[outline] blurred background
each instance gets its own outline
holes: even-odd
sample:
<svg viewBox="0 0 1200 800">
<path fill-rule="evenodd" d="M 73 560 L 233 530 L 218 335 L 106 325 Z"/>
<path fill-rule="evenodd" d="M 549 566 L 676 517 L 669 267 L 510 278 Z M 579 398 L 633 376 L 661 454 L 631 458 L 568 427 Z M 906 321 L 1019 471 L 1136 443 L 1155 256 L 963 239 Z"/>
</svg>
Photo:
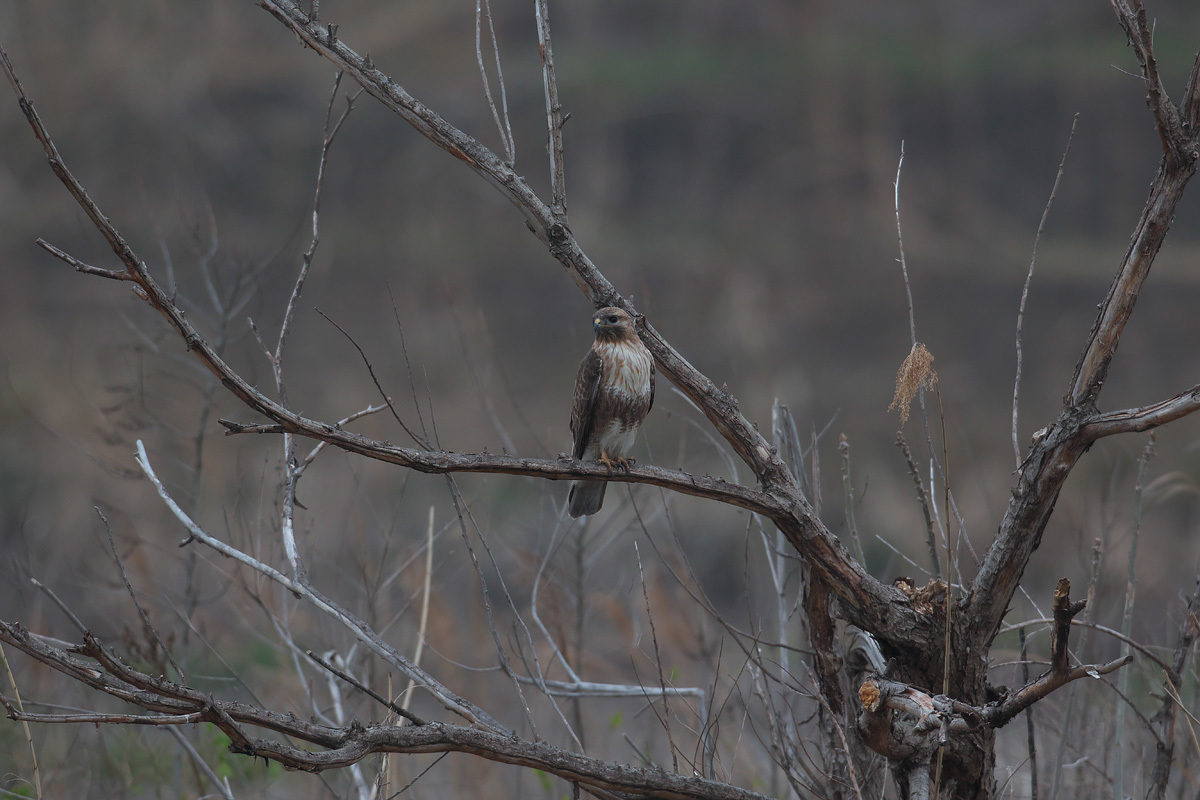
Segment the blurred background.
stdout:
<svg viewBox="0 0 1200 800">
<path fill-rule="evenodd" d="M 1078 127 L 1040 246 L 1025 315 L 1019 444 L 1054 418 L 1099 303 L 1124 253 L 1161 152 L 1135 59 L 1106 2 L 762 2 L 577 0 L 550 8 L 565 133 L 570 228 L 599 268 L 695 366 L 738 396 L 743 413 L 769 432 L 774 401 L 788 405 L 806 445 L 817 435 L 823 519 L 845 532 L 839 433 L 850 441 L 857 522 L 871 572 L 884 580 L 929 569 L 922 516 L 887 407 L 911 339 L 897 240 L 894 185 L 902 149 L 899 201 L 918 337 L 936 356 L 952 486 L 975 552 L 982 553 L 1001 519 L 1013 482 L 1012 407 L 1017 312 L 1037 230 L 1076 114 Z M 96 267 L 119 265 L 56 179 L 6 86 L 0 118 L 0 613 L 66 639 L 75 632 L 27 579 L 51 585 L 101 637 L 136 639 L 134 614 L 94 507 L 110 520 L 122 560 L 162 628 L 234 647 L 243 675 L 271 674 L 285 658 L 270 645 L 244 646 L 267 624 L 236 594 L 247 580 L 220 559 L 175 547 L 182 535 L 131 458 L 139 437 L 184 507 L 213 532 L 283 563 L 275 534 L 281 442 L 268 437 L 224 437 L 217 417 L 256 422 L 191 362 L 164 323 L 121 284 L 78 274 L 34 245 L 39 236 Z M 176 286 L 193 321 L 237 369 L 273 393 L 271 371 L 247 319 L 272 347 L 311 231 L 313 187 L 334 70 L 251 2 L 0 0 L 0 40 L 72 170 L 162 283 Z M 568 408 L 576 367 L 591 340 L 588 302 L 500 194 L 364 94 L 333 145 L 322 194 L 321 240 L 289 340 L 285 366 L 292 408 L 334 422 L 380 400 L 358 350 L 318 310 L 353 336 L 407 423 L 424 426 L 445 449 L 552 457 L 569 449 Z M 588 625 L 586 678 L 627 680 L 629 639 L 643 611 L 631 541 L 643 535 L 679 542 L 705 593 L 744 622 L 767 602 L 762 545 L 747 515 L 643 488 L 615 487 L 584 539 L 560 517 L 567 486 L 503 476 L 464 476 L 458 481 L 518 607 L 543 559 L 560 578 L 564 632 L 575 597 Z M 397 643 L 412 648 L 416 627 L 404 611 L 419 588 L 428 508 L 436 507 L 436 596 L 429 640 L 449 685 L 480 680 L 451 662 L 491 665 L 496 659 L 444 481 L 326 451 L 301 483 L 299 528 L 314 576 L 329 593 L 392 620 Z M 473 3 L 325 0 L 320 11 L 347 43 L 456 126 L 502 153 L 476 61 Z M 1200 190 L 1186 198 L 1122 341 L 1100 404 L 1106 410 L 1155 402 L 1200 382 Z M 1094 539 L 1104 543 L 1095 621 L 1119 628 L 1140 435 L 1099 442 L 1075 469 L 1024 583 L 1043 610 L 1057 578 L 1087 585 Z M 1135 627 L 1139 639 L 1169 647 L 1196 574 L 1200 421 L 1187 419 L 1162 430 L 1148 472 Z M 544 101 L 531 3 L 492 3 L 519 172 L 548 199 Z M 638 459 L 745 482 L 752 480 L 686 401 L 662 380 Z M 1200 7 L 1187 0 L 1154 0 L 1155 43 L 1167 92 L 1180 96 L 1200 41 Z M 84 732 L 106 753 L 59 779 L 107 797 L 122 741 L 151 734 Z M 672 642 L 684 680 L 705 684 L 714 669 L 682 621 Z M 689 597 L 643 547 L 663 618 Z M 26 695 L 48 699 L 62 683 L 15 657 Z M 381 414 L 354 423 L 355 430 L 408 444 L 394 420 Z M 928 481 L 928 452 L 918 416 L 905 428 Z M 1094 636 L 1085 656 L 1114 657 L 1116 644 Z M 1022 596 L 1010 621 L 1042 616 Z M 3 724 L 0 739 L 18 752 L 17 726 Z M 974 573 L 969 546 L 960 544 L 961 573 Z M 484 46 L 493 95 L 499 91 L 490 50 Z"/>
</svg>

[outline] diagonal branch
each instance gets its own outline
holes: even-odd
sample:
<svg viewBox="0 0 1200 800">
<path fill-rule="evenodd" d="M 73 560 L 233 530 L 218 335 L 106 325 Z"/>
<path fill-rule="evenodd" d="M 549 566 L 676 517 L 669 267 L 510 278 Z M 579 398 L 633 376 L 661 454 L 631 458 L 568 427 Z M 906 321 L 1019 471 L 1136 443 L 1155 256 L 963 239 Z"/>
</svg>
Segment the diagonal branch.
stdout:
<svg viewBox="0 0 1200 800">
<path fill-rule="evenodd" d="M 1069 406 L 1086 409 L 1094 408 L 1125 326 L 1132 313 L 1144 282 L 1165 239 L 1184 191 L 1196 168 L 1195 160 L 1175 165 L 1165 158 L 1153 180 L 1149 196 L 1133 233 L 1131 243 L 1090 333 L 1076 370 L 1066 399 Z"/>
<path fill-rule="evenodd" d="M 1112 0 L 1112 6 L 1141 64 L 1149 105 L 1153 114 L 1165 154 L 1120 270 L 1110 289 L 1076 370 L 1067 401 L 1070 406 L 1094 406 L 1110 362 L 1143 283 L 1169 229 L 1179 200 L 1200 159 L 1196 125 L 1184 128 L 1177 110 L 1163 88 L 1153 50 L 1152 36 L 1141 0 Z M 1199 55 L 1183 102 L 1191 117 L 1196 113 L 1200 59 Z"/>
</svg>

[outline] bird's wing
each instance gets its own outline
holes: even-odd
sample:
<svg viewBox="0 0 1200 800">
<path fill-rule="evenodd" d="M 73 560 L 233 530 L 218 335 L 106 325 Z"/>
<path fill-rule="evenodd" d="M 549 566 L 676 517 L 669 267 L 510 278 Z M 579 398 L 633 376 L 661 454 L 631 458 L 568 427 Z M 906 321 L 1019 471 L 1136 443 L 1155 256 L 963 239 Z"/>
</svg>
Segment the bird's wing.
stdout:
<svg viewBox="0 0 1200 800">
<path fill-rule="evenodd" d="M 592 435 L 594 418 L 604 369 L 603 361 L 595 350 L 589 350 L 580 365 L 574 389 L 570 426 L 573 436 L 573 457 L 580 460 Z"/>
<path fill-rule="evenodd" d="M 650 367 L 650 386 L 649 401 L 647 405 L 646 412 L 647 416 L 653 406 L 655 390 L 655 368 L 653 358 L 651 358 Z"/>
</svg>

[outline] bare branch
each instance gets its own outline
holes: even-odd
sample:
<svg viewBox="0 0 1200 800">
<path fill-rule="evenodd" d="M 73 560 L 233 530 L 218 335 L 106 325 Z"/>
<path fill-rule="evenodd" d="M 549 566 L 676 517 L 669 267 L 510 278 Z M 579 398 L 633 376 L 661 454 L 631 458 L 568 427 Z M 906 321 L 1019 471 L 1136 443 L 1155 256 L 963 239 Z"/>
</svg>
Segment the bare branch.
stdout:
<svg viewBox="0 0 1200 800">
<path fill-rule="evenodd" d="M 142 673 L 125 665 L 89 634 L 78 651 L 100 662 L 104 673 L 62 650 L 45 645 L 20 626 L 0 621 L 0 639 L 43 663 L 97 689 L 151 711 L 195 717 L 215 725 L 231 738 L 230 751 L 274 760 L 288 768 L 314 772 L 350 766 L 375 753 L 421 753 L 464 752 L 497 762 L 537 769 L 616 797 L 633 796 L 650 798 L 712 800 L 767 800 L 761 794 L 717 782 L 653 769 L 631 767 L 591 758 L 552 746 L 478 728 L 434 722 L 423 725 L 402 727 L 389 724 L 330 726 L 236 702 L 216 700 L 210 694 Z M 248 728 L 260 728 L 318 746 L 321 751 L 308 751 L 277 740 L 248 736 Z M 147 724 L 144 717 L 134 717 L 135 724 Z"/>
<path fill-rule="evenodd" d="M 1039 678 L 1017 690 L 1000 702 L 982 710 L 982 715 L 986 723 L 993 727 L 1001 727 L 1026 708 L 1066 684 L 1083 677 L 1098 677 L 1112 672 L 1132 662 L 1132 656 L 1127 655 L 1102 665 L 1082 665 L 1074 668 L 1070 668 L 1068 646 L 1069 630 L 1074 618 L 1087 604 L 1083 601 L 1072 603 L 1069 598 L 1070 582 L 1061 578 L 1054 594 L 1054 629 L 1052 639 L 1051 669 Z"/>
<path fill-rule="evenodd" d="M 145 268 L 125 241 L 91 199 L 81 185 L 67 169 L 48 132 L 13 69 L 6 52 L 0 47 L 0 65 L 17 95 L 20 108 L 32 127 L 35 136 L 42 145 L 50 166 L 108 242 L 113 250 L 125 265 L 132 279 L 139 273 L 144 273 Z"/>
<path fill-rule="evenodd" d="M 998 534 L 985 556 L 967 598 L 977 611 L 980 635 L 990 638 L 998 627 L 1032 553 L 1036 549 L 1066 477 L 1087 447 L 1099 436 L 1163 423 L 1194 410 L 1196 399 L 1191 391 L 1166 403 L 1118 416 L 1096 415 L 1096 403 L 1124 329 L 1145 280 L 1167 234 L 1180 199 L 1197 166 L 1195 158 L 1181 162 L 1166 157 L 1160 165 L 1127 252 L 1085 344 L 1058 420 L 1041 432 L 1020 468 L 1017 484 Z M 1197 130 L 1189 130 L 1194 150 Z"/>
<path fill-rule="evenodd" d="M 1018 425 L 1019 391 L 1023 367 L 1022 330 L 1024 313 L 1036 262 L 1038 246 L 1043 232 L 1064 171 L 1066 161 L 1075 133 L 1079 116 L 1077 112 L 1073 119 L 1069 136 L 1051 191 L 1036 233 L 1031 259 L 1019 305 L 1016 329 L 1016 373 L 1014 381 L 1012 409 L 1012 441 L 1016 463 L 1016 469 L 1020 469 L 1022 459 L 1018 439 Z"/>
<path fill-rule="evenodd" d="M 552 191 L 551 210 L 556 219 L 566 220 L 564 158 L 562 131 L 564 120 L 559 102 L 557 82 L 553 59 L 548 7 L 548 0 L 536 0 L 535 9 L 546 106 L 549 156 Z"/>
<path fill-rule="evenodd" d="M 211 766 L 206 762 L 185 735 L 176 726 L 170 726 L 165 729 L 176 741 L 192 761 L 195 766 L 203 773 L 216 788 L 223 800 L 236 800 L 229 785 L 229 777 L 219 777 Z"/>
<path fill-rule="evenodd" d="M 1125 433 L 1143 432 L 1175 421 L 1200 409 L 1200 384 L 1174 397 L 1151 405 L 1094 415 L 1084 422 L 1081 434 L 1091 442 L 1107 436 Z"/>
<path fill-rule="evenodd" d="M 1070 624 L 1090 630 L 1094 630 L 1109 636 L 1139 652 L 1141 656 L 1149 660 L 1163 670 L 1170 668 L 1151 648 L 1123 635 L 1118 631 L 1111 628 L 1084 620 L 1072 619 Z M 1036 618 L 1017 623 L 1003 626 L 1000 632 L 1010 632 L 1026 626 L 1053 623 L 1055 618 Z"/>
<path fill-rule="evenodd" d="M 1194 159 L 1196 155 L 1180 152 L 1179 143 L 1185 138 L 1178 111 L 1169 98 L 1163 86 L 1153 48 L 1153 35 L 1147 20 L 1146 12 L 1141 0 L 1111 0 L 1111 4 L 1140 64 L 1147 91 L 1147 104 L 1153 113 L 1165 156 L 1169 161 Z"/>
<path fill-rule="evenodd" d="M 425 572 L 422 595 L 422 603 L 416 644 L 413 660 L 414 665 L 420 666 L 426 635 L 433 568 L 434 526 L 435 508 L 431 503 L 429 510 L 425 550 Z M 405 710 L 402 715 L 406 715 L 407 710 L 410 706 L 415 686 L 415 682 L 411 677 L 407 688 L 403 694 L 401 708 Z"/>
<path fill-rule="evenodd" d="M 177 662 L 170 650 L 159 635 L 137 598 L 117 549 L 110 524 L 99 508 L 95 507 L 94 509 L 104 525 L 109 544 L 124 584 L 138 612 L 146 631 L 150 633 L 183 683 L 187 685 L 187 676 Z"/>
<path fill-rule="evenodd" d="M 292 579 L 270 566 L 208 534 L 187 515 L 170 496 L 150 465 L 144 446 L 138 441 L 138 463 L 156 488 L 169 509 L 188 530 L 191 537 L 227 556 L 235 559 L 299 597 L 305 597 L 322 611 L 360 637 L 376 654 L 402 671 L 407 676 L 416 680 L 449 710 L 478 725 L 497 732 L 507 733 L 508 729 L 472 703 L 460 697 L 410 661 L 386 642 L 363 621 L 326 598 L 306 582 Z"/>
<path fill-rule="evenodd" d="M 674 772 L 679 772 L 678 757 L 678 749 L 674 742 L 670 721 L 670 710 L 663 671 L 656 629 L 652 613 L 638 546 L 635 540 L 634 545 L 643 597 L 651 631 L 655 657 L 655 662 L 658 674 L 663 705 L 663 722 L 668 739 L 668 746 L 671 753 Z"/>
<path fill-rule="evenodd" d="M 476 58 L 489 107 L 505 150 L 506 162 L 510 167 L 515 166 L 515 144 L 508 112 L 506 90 L 490 4 L 490 0 L 476 0 L 475 27 L 475 38 Z M 482 17 L 485 9 L 495 62 L 503 112 L 503 121 L 492 96 L 490 84 L 484 63 L 481 43 Z"/>
<path fill-rule="evenodd" d="M 57 607 L 65 614 L 80 633 L 84 633 L 88 628 L 79 618 L 58 596 L 54 591 L 35 578 L 31 578 L 30 581 L 33 586 L 46 594 Z"/>
<path fill-rule="evenodd" d="M 1136 574 L 1137 556 L 1140 543 L 1145 481 L 1148 464 L 1153 455 L 1156 436 L 1153 430 L 1148 437 L 1142 453 L 1138 461 L 1134 489 L 1130 542 L 1127 565 L 1127 578 L 1121 630 L 1124 637 L 1129 638 L 1132 632 L 1132 621 L 1136 595 Z M 1125 724 L 1126 704 L 1119 704 L 1115 713 L 1113 749 L 1115 753 L 1124 753 L 1127 732 Z M 1117 758 L 1113 764 L 1112 777 L 1115 796 L 1124 796 L 1124 758 Z M 1117 692 L 1124 697 L 1130 697 L 1130 670 L 1119 675 Z M 1128 656 L 1130 651 L 1129 645 L 1124 645 L 1121 654 Z"/>
<path fill-rule="evenodd" d="M 35 242 L 45 250 L 71 266 L 77 271 L 119 281 L 130 281 L 134 279 L 127 273 L 122 271 L 104 269 L 88 265 L 40 238 Z"/>
<path fill-rule="evenodd" d="M 398 705 L 384 697 L 327 661 L 310 650 L 306 650 L 305 655 L 310 659 L 332 674 L 366 694 L 398 715 L 415 725 L 425 725 L 426 721 L 410 712 L 404 707 Z"/>
<path fill-rule="evenodd" d="M 916 333 L 914 308 L 911 287 L 909 280 L 905 253 L 904 249 L 899 205 L 900 189 L 900 180 L 904 157 L 904 144 L 902 140 L 900 156 L 897 166 L 896 177 L 894 183 L 894 206 L 899 253 L 899 263 L 901 267 L 908 305 L 908 314 L 910 330 L 911 346 L 914 350 L 918 343 Z"/>
<path fill-rule="evenodd" d="M 19 711 L 13 706 L 8 698 L 0 695 L 0 704 L 4 704 L 10 719 L 45 724 L 126 724 L 156 726 L 166 726 L 191 724 L 202 721 L 202 714 L 198 712 L 188 714 L 170 715 L 137 715 L 92 713 L 70 714 L 38 714 Z"/>
<path fill-rule="evenodd" d="M 0 646 L 0 662 L 3 662 L 6 675 L 13 694 L 13 701 L 0 694 L 0 701 L 5 707 L 10 718 L 21 719 L 13 714 L 23 713 L 23 707 L 19 689 L 9 659 L 2 646 Z M 34 783 L 37 798 L 42 798 L 41 773 L 36 750 L 30 728 L 27 720 L 21 720 L 26 744 L 30 754 L 34 775 Z"/>
<path fill-rule="evenodd" d="M 1179 626 L 1173 660 L 1169 668 L 1163 671 L 1164 695 L 1161 706 L 1151 719 L 1152 724 L 1158 728 L 1158 737 L 1161 744 L 1157 749 L 1154 765 L 1150 775 L 1150 787 L 1145 795 L 1149 800 L 1161 800 L 1165 797 L 1174 751 L 1176 710 L 1182 707 L 1187 714 L 1186 708 L 1180 700 L 1178 690 L 1181 685 L 1188 657 L 1200 633 L 1200 619 L 1196 616 L 1200 608 L 1200 579 L 1184 608 L 1184 617 Z"/>
</svg>

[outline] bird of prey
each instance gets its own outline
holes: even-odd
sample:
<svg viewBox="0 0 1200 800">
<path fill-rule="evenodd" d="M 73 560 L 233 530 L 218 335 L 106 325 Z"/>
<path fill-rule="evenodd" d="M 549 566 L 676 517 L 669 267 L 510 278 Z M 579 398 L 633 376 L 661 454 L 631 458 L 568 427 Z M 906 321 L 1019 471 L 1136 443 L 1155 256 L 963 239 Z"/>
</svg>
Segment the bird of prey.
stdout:
<svg viewBox="0 0 1200 800">
<path fill-rule="evenodd" d="M 637 334 L 633 319 L 622 309 L 606 306 L 593 315 L 594 343 L 580 364 L 575 386 L 570 424 L 573 437 L 573 457 L 585 461 L 596 461 L 610 467 L 628 468 L 629 458 L 638 430 L 652 406 L 654 394 L 654 359 Z M 602 480 L 580 480 L 572 483 L 569 498 L 569 515 L 574 518 L 597 513 L 601 508 L 607 483 Z"/>
</svg>

